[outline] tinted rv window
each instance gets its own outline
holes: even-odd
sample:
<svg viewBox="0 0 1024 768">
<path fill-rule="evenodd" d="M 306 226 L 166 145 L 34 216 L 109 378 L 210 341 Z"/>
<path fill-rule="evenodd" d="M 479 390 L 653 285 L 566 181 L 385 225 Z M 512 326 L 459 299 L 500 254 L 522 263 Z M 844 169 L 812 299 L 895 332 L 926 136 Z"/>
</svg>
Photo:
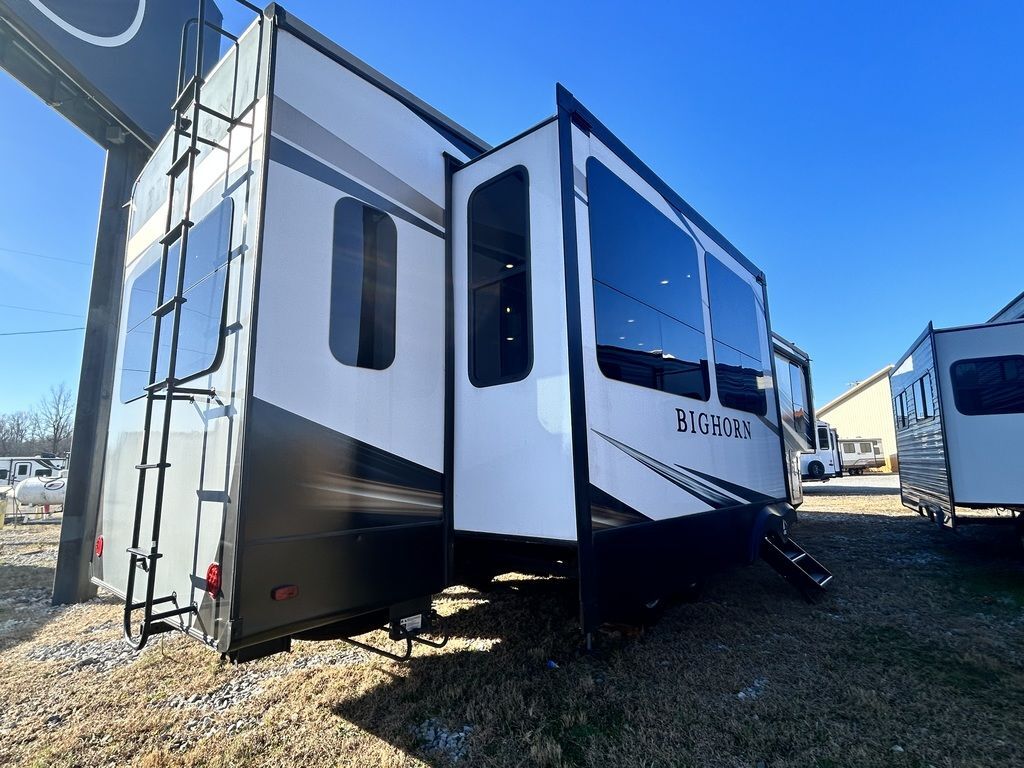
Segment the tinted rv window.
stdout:
<svg viewBox="0 0 1024 768">
<path fill-rule="evenodd" d="M 803 368 L 790 362 L 789 371 L 792 393 L 794 427 L 798 433 L 806 437 L 808 445 L 813 444 L 813 427 L 810 420 L 808 405 L 809 401 L 807 379 Z M 784 375 L 780 370 L 779 375 L 781 379 Z"/>
<path fill-rule="evenodd" d="M 907 426 L 906 411 L 906 399 L 905 392 L 901 392 L 894 400 L 893 403 L 895 423 L 897 428 L 904 428 Z"/>
<path fill-rule="evenodd" d="M 818 433 L 818 438 L 819 450 L 829 450 L 829 430 L 825 427 L 819 427 L 817 431 Z"/>
<path fill-rule="evenodd" d="M 1012 355 L 956 361 L 951 367 L 952 387 L 957 410 L 964 415 L 986 415 L 1024 413 L 1024 355 Z"/>
<path fill-rule="evenodd" d="M 334 215 L 333 258 L 332 269 L 329 341 L 331 352 L 338 361 L 349 366 L 380 370 L 390 367 L 395 357 L 397 265 L 397 231 L 393 220 L 386 213 L 347 196 L 336 203 Z"/>
<path fill-rule="evenodd" d="M 0 469 L 0 480 L 7 480 L 8 478 L 8 470 L 6 469 Z"/>
<path fill-rule="evenodd" d="M 532 366 L 529 229 L 529 196 L 527 170 L 518 166 L 479 186 L 471 195 L 468 206 L 469 252 L 469 376 L 475 386 L 482 387 L 523 380 Z"/>
<path fill-rule="evenodd" d="M 695 243 L 677 223 L 671 220 L 600 162 L 591 157 L 586 163 L 598 365 L 607 378 L 706 401 L 709 396 L 708 368 L 699 267 Z"/>
<path fill-rule="evenodd" d="M 220 350 L 233 205 L 227 198 L 190 230 L 182 283 L 182 303 L 174 378 L 182 381 L 208 371 L 215 363 Z M 180 263 L 180 240 L 169 249 L 163 286 L 160 290 L 160 269 L 162 246 L 154 244 L 140 259 L 141 264 L 150 263 L 130 282 L 128 290 L 126 333 L 122 346 L 120 396 L 123 403 L 141 397 L 149 383 L 154 329 L 157 321 L 152 314 L 156 307 L 174 296 L 177 289 Z M 153 381 L 167 378 L 174 314 L 163 315 L 160 325 L 160 341 Z"/>
<path fill-rule="evenodd" d="M 842 445 L 842 449 L 844 454 L 856 454 L 856 447 L 854 443 L 843 442 Z"/>
<path fill-rule="evenodd" d="M 714 341 L 715 367 L 720 402 L 725 406 L 761 415 L 767 413 L 767 398 L 761 383 L 764 379 L 764 367 L 761 356 L 761 333 L 758 318 L 762 311 L 758 297 L 746 281 L 712 255 L 706 254 L 712 335 Z"/>
<path fill-rule="evenodd" d="M 869 453 L 869 454 L 873 452 L 872 443 L 860 443 L 860 451 L 865 453 Z"/>
<path fill-rule="evenodd" d="M 931 375 L 926 373 L 923 377 L 916 382 L 914 391 L 915 405 L 915 415 L 917 420 L 921 420 L 929 418 L 935 415 L 934 392 Z"/>
</svg>

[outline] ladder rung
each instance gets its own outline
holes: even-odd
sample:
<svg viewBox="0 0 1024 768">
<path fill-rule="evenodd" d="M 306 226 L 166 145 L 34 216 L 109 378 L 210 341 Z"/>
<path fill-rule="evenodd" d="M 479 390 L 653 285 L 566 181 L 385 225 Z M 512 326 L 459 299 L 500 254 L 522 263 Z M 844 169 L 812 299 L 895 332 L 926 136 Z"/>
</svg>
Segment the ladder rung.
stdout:
<svg viewBox="0 0 1024 768">
<path fill-rule="evenodd" d="M 178 387 L 174 387 L 172 394 L 177 395 L 181 394 L 191 397 L 207 397 L 211 398 L 216 397 L 216 391 L 212 389 L 188 388 Z"/>
<path fill-rule="evenodd" d="M 198 149 L 190 146 L 176 159 L 167 172 L 168 176 L 176 178 L 188 167 L 190 157 L 199 155 L 200 153 Z"/>
<path fill-rule="evenodd" d="M 243 243 L 238 246 L 230 251 L 228 255 L 229 260 L 233 259 L 238 256 L 244 253 L 248 250 L 249 246 Z"/>
<path fill-rule="evenodd" d="M 174 383 L 174 379 L 164 379 L 152 383 L 144 387 L 144 390 L 151 394 L 158 392 L 166 388 Z"/>
<path fill-rule="evenodd" d="M 138 470 L 146 470 L 164 468 L 168 468 L 172 465 L 167 462 L 160 462 L 158 463 L 138 464 L 134 466 Z"/>
<path fill-rule="evenodd" d="M 178 305 L 186 303 L 187 299 L 183 297 L 175 296 L 159 306 L 152 312 L 152 316 L 157 317 L 162 317 L 172 311 Z"/>
<path fill-rule="evenodd" d="M 163 555 L 153 550 L 147 550 L 141 547 L 131 547 L 126 549 L 126 552 L 140 558 L 153 560 L 161 558 Z"/>
<path fill-rule="evenodd" d="M 183 219 L 176 224 L 161 238 L 160 243 L 164 245 L 170 245 L 179 239 L 185 230 L 194 226 L 193 222 L 187 219 Z"/>
<path fill-rule="evenodd" d="M 150 603 L 150 607 L 174 601 L 176 599 L 174 595 L 170 595 L 164 597 L 155 599 Z M 136 603 L 132 603 L 129 610 L 137 610 L 146 607 L 146 602 L 140 602 Z"/>
<path fill-rule="evenodd" d="M 172 105 L 172 110 L 180 113 L 187 108 L 192 102 L 198 89 L 205 83 L 204 79 L 198 75 L 194 75 L 179 93 Z"/>
<path fill-rule="evenodd" d="M 153 614 L 149 617 L 151 622 L 158 621 L 180 615 L 195 612 L 196 608 L 192 605 L 190 605 L 185 607 Z"/>
</svg>

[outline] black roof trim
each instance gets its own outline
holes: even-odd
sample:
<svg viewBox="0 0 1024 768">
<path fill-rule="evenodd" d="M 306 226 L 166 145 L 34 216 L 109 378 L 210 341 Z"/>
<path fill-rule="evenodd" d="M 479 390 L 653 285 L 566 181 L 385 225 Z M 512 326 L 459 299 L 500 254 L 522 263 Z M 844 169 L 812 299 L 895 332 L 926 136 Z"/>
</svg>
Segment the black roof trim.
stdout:
<svg viewBox="0 0 1024 768">
<path fill-rule="evenodd" d="M 722 248 L 756 278 L 764 282 L 764 273 L 746 257 L 639 158 L 601 122 L 575 98 L 571 92 L 560 83 L 556 87 L 557 105 L 575 117 L 574 123 L 582 129 L 587 130 L 595 136 L 658 192 L 670 205 L 687 218 L 695 222 L 702 231 L 709 236 Z"/>
<path fill-rule="evenodd" d="M 276 3 L 271 3 L 265 10 L 266 15 L 274 18 L 277 26 L 293 34 L 312 47 L 384 91 L 405 105 L 471 158 L 490 149 L 489 144 L 408 91 L 292 14 Z"/>
<path fill-rule="evenodd" d="M 1021 305 L 1021 310 L 1024 311 L 1024 292 L 1019 294 L 996 313 L 987 321 L 989 323 L 1000 322 L 999 317 L 1007 312 L 1016 305 Z M 1013 319 L 1021 319 L 1019 318 L 1010 318 Z"/>
</svg>

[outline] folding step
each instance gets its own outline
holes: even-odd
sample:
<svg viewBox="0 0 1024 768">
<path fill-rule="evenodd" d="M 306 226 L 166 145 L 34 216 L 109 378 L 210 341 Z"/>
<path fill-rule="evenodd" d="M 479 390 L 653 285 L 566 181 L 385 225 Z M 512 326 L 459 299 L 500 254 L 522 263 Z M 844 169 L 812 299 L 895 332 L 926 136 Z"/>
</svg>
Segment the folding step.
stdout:
<svg viewBox="0 0 1024 768">
<path fill-rule="evenodd" d="M 831 573 L 792 539 L 783 540 L 770 534 L 763 539 L 761 547 L 761 558 L 803 594 L 808 601 L 823 591 L 825 586 L 833 578 Z"/>
<path fill-rule="evenodd" d="M 164 468 L 168 468 L 172 465 L 167 462 L 158 463 L 138 464 L 134 466 L 138 470 L 146 470 Z"/>
</svg>

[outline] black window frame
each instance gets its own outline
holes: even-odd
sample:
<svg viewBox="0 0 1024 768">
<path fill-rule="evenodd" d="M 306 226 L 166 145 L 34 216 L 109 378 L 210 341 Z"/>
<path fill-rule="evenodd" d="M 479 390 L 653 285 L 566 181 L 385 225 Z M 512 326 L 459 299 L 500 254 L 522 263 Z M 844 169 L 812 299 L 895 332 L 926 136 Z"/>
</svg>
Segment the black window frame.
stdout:
<svg viewBox="0 0 1024 768">
<path fill-rule="evenodd" d="M 7 469 L 0 469 L 0 481 L 3 481 L 8 479 L 9 475 L 9 470 Z"/>
<path fill-rule="evenodd" d="M 397 354 L 398 280 L 398 260 L 399 242 L 397 224 L 391 214 L 356 197 L 348 195 L 340 197 L 334 204 L 332 212 L 332 243 L 331 260 L 330 303 L 328 317 L 328 345 L 332 356 L 340 363 L 348 367 L 379 371 L 387 370 L 393 365 Z M 338 213 L 341 206 L 353 204 L 360 206 L 364 216 L 367 209 L 381 216 L 380 222 L 386 222 L 394 246 L 392 255 L 394 283 L 390 290 L 391 298 L 389 317 L 390 323 L 390 354 L 385 356 L 386 364 L 363 364 L 359 363 L 362 340 L 362 317 L 359 324 L 359 337 L 356 344 L 356 361 L 352 362 L 347 356 L 339 354 L 340 340 L 338 335 L 341 331 L 335 308 L 341 304 L 336 301 L 338 261 L 342 257 L 338 244 Z M 360 301 L 366 288 L 365 270 L 359 287 L 361 288 Z M 380 271 L 380 249 L 375 247 L 374 252 L 378 262 L 374 269 Z M 375 309 L 373 322 L 376 330 L 378 316 Z M 364 245 L 363 262 L 362 266 L 364 270 L 366 254 Z"/>
<path fill-rule="evenodd" d="M 710 370 L 711 362 L 708 340 L 709 331 L 704 309 L 704 286 L 701 273 L 701 246 L 692 234 L 660 210 L 637 189 L 596 156 L 589 156 L 586 161 L 586 174 L 590 204 L 588 222 L 590 247 L 591 284 L 595 341 L 595 355 L 599 371 L 606 379 L 630 386 L 661 392 L 667 395 L 705 403 L 711 400 Z M 644 205 L 690 242 L 693 250 L 693 262 L 691 274 L 696 276 L 697 285 L 696 294 L 700 328 L 696 327 L 680 314 L 675 314 L 662 304 L 636 294 L 622 285 L 616 285 L 598 277 L 599 267 L 596 261 L 594 242 L 601 242 L 595 235 L 592 215 L 593 211 L 594 189 L 591 184 L 593 165 L 598 166 Z M 686 364 L 693 364 L 699 376 L 701 392 L 680 392 L 664 387 L 665 371 L 659 371 L 651 367 L 646 370 L 654 373 L 654 382 L 661 382 L 661 387 L 616 375 L 613 367 L 618 363 L 609 359 L 600 342 L 602 314 L 600 292 L 605 291 L 635 305 L 640 312 L 652 313 L 660 324 L 665 320 L 701 336 L 701 358 L 695 361 L 683 360 Z M 665 354 L 664 341 L 662 337 L 661 357 L 663 361 L 670 359 Z"/>
<path fill-rule="evenodd" d="M 223 206 L 228 205 L 227 219 L 228 223 L 224 261 L 212 271 L 188 284 L 183 284 L 183 295 L 186 300 L 177 311 L 185 311 L 189 291 L 204 282 L 222 268 L 223 272 L 223 290 L 217 346 L 210 364 L 204 369 L 182 376 L 175 375 L 175 382 L 179 385 L 207 376 L 217 370 L 222 365 L 225 348 L 227 313 L 230 294 L 229 281 L 232 263 L 237 256 L 232 249 L 235 209 L 233 197 L 226 197 L 190 227 L 190 235 Z M 131 291 L 136 281 L 144 275 L 155 265 L 159 271 L 160 261 L 163 257 L 163 246 L 158 242 L 149 245 L 139 260 L 137 269 L 130 282 L 126 281 L 124 293 L 129 302 L 122 304 L 124 311 L 131 315 Z M 118 363 L 123 378 L 125 348 L 127 339 L 132 330 L 141 326 L 141 322 L 132 328 L 127 328 L 119 341 Z M 173 296 L 176 286 L 168 285 L 160 286 L 158 280 L 156 302 L 151 309 L 155 311 L 165 297 Z M 117 397 L 124 405 L 146 396 L 145 389 L 125 400 L 122 382 L 118 389 Z M 180 251 L 176 248 L 174 257 L 178 262 L 174 268 L 175 279 L 180 268 L 187 270 L 187 265 L 182 265 Z M 161 318 L 161 325 L 173 323 L 174 313 L 168 313 Z M 152 346 L 147 357 L 147 364 L 152 365 Z M 156 327 L 155 319 L 150 315 L 146 320 L 153 319 L 154 334 Z M 156 257 L 149 255 L 156 251 Z M 171 273 L 168 269 L 165 279 Z"/>
<path fill-rule="evenodd" d="M 14 478 L 24 477 L 28 477 L 30 473 L 31 469 L 30 463 L 19 463 L 15 465 L 14 474 Z"/>
<path fill-rule="evenodd" d="M 1024 413 L 1024 406 L 1019 410 L 991 410 L 981 411 L 965 410 L 961 393 L 963 388 L 959 387 L 957 368 L 962 365 L 969 364 L 975 365 L 984 363 L 1001 362 L 1012 360 L 1017 361 L 1019 367 L 1024 367 L 1024 355 L 1016 354 L 1009 355 L 999 355 L 971 358 L 963 358 L 953 362 L 950 366 L 949 371 L 951 388 L 953 392 L 954 402 L 957 411 L 963 416 L 987 416 L 1010 415 Z"/>
<path fill-rule="evenodd" d="M 922 421 L 932 418 L 936 415 L 934 382 L 930 373 L 926 373 L 914 382 L 915 418 L 918 421 Z M 927 388 L 925 384 L 927 380 Z"/>
<path fill-rule="evenodd" d="M 709 368 L 713 367 L 719 404 L 723 407 L 759 416 L 767 416 L 770 412 L 768 395 L 767 390 L 761 390 L 763 397 L 764 411 L 757 411 L 722 402 L 722 394 L 719 384 L 718 363 L 716 343 L 720 343 L 742 355 L 746 353 L 723 341 L 718 341 L 715 335 L 715 312 L 711 295 L 711 282 L 709 264 L 709 260 L 713 259 L 726 270 L 744 283 L 750 290 L 750 296 L 755 308 L 755 321 L 759 313 L 764 320 L 765 332 L 769 336 L 768 340 L 769 356 L 771 348 L 770 331 L 766 309 L 763 304 L 757 300 L 755 291 L 747 282 L 740 273 L 730 267 L 728 263 L 709 251 L 704 251 L 704 268 L 708 297 L 711 342 L 709 348 L 711 358 Z M 758 361 L 762 369 L 758 378 L 766 376 L 765 362 L 763 358 Z M 766 340 L 763 336 L 758 339 L 759 346 Z M 760 337 L 760 327 L 758 331 Z"/>
<path fill-rule="evenodd" d="M 532 372 L 534 364 L 532 281 L 532 227 L 530 181 L 529 171 L 525 165 L 519 164 L 508 168 L 478 184 L 469 195 L 466 205 L 467 331 L 467 358 L 468 378 L 473 386 L 480 389 L 514 383 L 527 379 Z M 522 370 L 506 375 L 484 379 L 476 373 L 476 304 L 474 294 L 477 290 L 498 284 L 507 279 L 522 274 L 525 286 L 524 331 L 526 338 L 526 360 Z M 493 278 L 474 281 L 474 202 L 481 192 L 509 177 L 522 175 L 525 218 L 523 264 Z"/>
<path fill-rule="evenodd" d="M 820 426 L 816 428 L 816 437 L 819 450 L 830 450 L 830 430 L 826 427 Z M 823 446 L 821 438 L 823 432 L 826 438 Z"/>
</svg>

